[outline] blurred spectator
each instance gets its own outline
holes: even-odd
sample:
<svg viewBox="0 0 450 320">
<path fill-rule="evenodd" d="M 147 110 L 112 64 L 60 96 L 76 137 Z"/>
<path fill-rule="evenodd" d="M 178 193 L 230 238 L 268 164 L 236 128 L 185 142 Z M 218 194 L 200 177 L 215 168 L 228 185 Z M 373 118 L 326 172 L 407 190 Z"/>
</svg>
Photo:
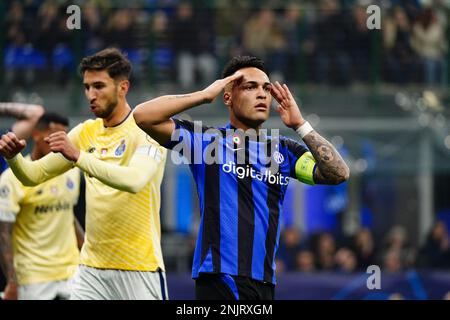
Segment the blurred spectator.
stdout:
<svg viewBox="0 0 450 320">
<path fill-rule="evenodd" d="M 285 269 L 289 271 L 294 270 L 296 266 L 296 257 L 301 248 L 301 237 L 300 230 L 296 227 L 290 226 L 292 227 L 287 227 L 283 230 L 281 235 L 280 242 L 277 255 L 279 260 L 283 263 Z"/>
<path fill-rule="evenodd" d="M 383 259 L 383 266 L 382 271 L 393 273 L 403 271 L 404 267 L 402 263 L 400 252 L 398 249 L 390 249 L 384 254 Z"/>
<path fill-rule="evenodd" d="M 385 51 L 385 58 L 388 80 L 398 84 L 404 84 L 412 80 L 416 80 L 416 58 L 413 50 L 411 46 L 411 29 L 410 22 L 403 8 L 399 7 L 395 7 L 391 17 L 386 18 L 382 29 L 383 33 L 383 40 Z"/>
<path fill-rule="evenodd" d="M 277 19 L 275 12 L 269 8 L 262 8 L 243 25 L 243 31 L 242 42 L 243 50 L 248 54 L 256 56 L 267 62 L 271 75 L 271 79 L 274 80 L 283 81 L 284 78 L 283 71 L 285 69 L 284 64 L 286 62 L 287 46 L 287 42 L 285 36 Z"/>
<path fill-rule="evenodd" d="M 313 52 L 313 43 L 310 37 L 310 31 L 305 17 L 302 12 L 299 4 L 295 2 L 291 2 L 286 7 L 280 23 L 282 31 L 286 40 L 286 60 L 283 66 L 283 74 L 288 82 L 300 80 L 306 80 L 308 76 L 308 70 L 299 69 L 300 64 L 303 68 L 307 68 L 309 62 L 312 58 L 311 56 Z M 299 79 L 302 75 L 303 79 Z"/>
<path fill-rule="evenodd" d="M 45 56 L 49 63 L 52 59 L 52 54 L 54 49 L 56 45 L 60 39 L 60 26 L 59 24 L 60 16 L 58 16 L 58 8 L 57 4 L 53 1 L 46 1 L 39 9 L 38 13 L 37 26 L 35 33 L 36 37 L 34 41 L 35 48 L 42 52 Z"/>
<path fill-rule="evenodd" d="M 107 28 L 105 34 L 105 42 L 108 46 L 122 48 L 120 49 L 130 50 L 135 48 L 135 42 L 133 28 L 133 21 L 129 11 L 129 9 L 120 9 L 112 13 L 107 23 Z"/>
<path fill-rule="evenodd" d="M 438 221 L 433 226 L 420 253 L 421 264 L 423 267 L 444 269 L 446 268 L 450 268 L 450 245 L 448 232 L 446 226 L 442 221 Z"/>
<path fill-rule="evenodd" d="M 104 22 L 104 17 L 100 9 L 93 2 L 89 2 L 84 5 L 82 12 L 83 36 L 83 41 L 85 54 L 89 55 L 100 50 L 104 47 L 104 42 L 103 33 L 105 21 Z"/>
<path fill-rule="evenodd" d="M 445 32 L 436 15 L 432 8 L 423 10 L 413 28 L 412 38 L 411 40 L 412 46 L 419 57 L 420 57 L 425 79 L 425 83 L 429 86 L 443 85 L 445 81 L 445 73 L 447 69 L 446 59 L 447 45 Z"/>
<path fill-rule="evenodd" d="M 316 57 L 317 58 L 316 67 L 316 79 L 319 83 L 330 82 L 339 85 L 344 85 L 349 83 L 350 77 L 349 35 L 351 34 L 351 28 L 350 21 L 341 9 L 340 4 L 338 0 L 325 0 L 321 2 L 319 12 L 318 21 L 315 27 Z"/>
<path fill-rule="evenodd" d="M 371 46 L 371 35 L 370 31 L 367 27 L 367 18 L 366 7 L 360 6 L 354 6 L 353 13 L 354 24 L 350 34 L 351 41 L 350 42 L 350 52 L 353 68 L 355 78 L 360 81 L 367 81 L 369 77 L 370 54 Z"/>
<path fill-rule="evenodd" d="M 336 245 L 334 237 L 329 233 L 322 233 L 317 236 L 314 253 L 315 253 L 316 261 L 319 270 L 326 271 L 331 271 L 335 269 L 335 261 L 334 257 L 336 252 Z"/>
<path fill-rule="evenodd" d="M 361 270 L 366 270 L 368 266 L 375 264 L 376 260 L 377 254 L 373 237 L 372 233 L 368 228 L 363 228 L 358 230 L 354 238 L 354 249 L 356 253 L 358 264 L 358 268 Z"/>
<path fill-rule="evenodd" d="M 400 260 L 400 264 L 402 268 L 410 268 L 415 265 L 416 255 L 415 249 L 411 245 L 409 241 L 408 236 L 406 229 L 402 226 L 397 225 L 393 227 L 390 231 L 386 239 L 385 252 L 395 252 Z"/>
<path fill-rule="evenodd" d="M 208 84 L 214 81 L 217 75 L 217 63 L 213 54 L 214 38 L 214 31 L 212 22 L 213 12 L 205 8 L 197 9 L 197 15 L 194 16 L 194 11 L 191 3 L 182 3 L 177 7 L 175 16 L 171 22 L 172 30 L 172 47 L 176 55 L 177 64 L 177 77 L 178 83 L 185 89 L 196 85 L 195 81 L 198 74 L 201 84 Z"/>
<path fill-rule="evenodd" d="M 5 62 L 6 71 L 5 75 L 6 85 L 17 86 L 25 86 L 29 87 L 33 84 L 35 76 L 35 70 L 27 66 L 23 58 L 23 52 L 27 50 L 31 50 L 32 46 L 31 42 L 33 33 L 34 21 L 25 12 L 24 7 L 20 1 L 15 1 L 11 3 L 5 19 L 6 33 L 6 39 Z"/>
<path fill-rule="evenodd" d="M 344 247 L 339 249 L 336 253 L 335 258 L 336 267 L 336 271 L 341 272 L 347 273 L 351 273 L 356 272 L 358 265 L 357 259 L 355 253 L 350 249 L 346 247 Z"/>
<path fill-rule="evenodd" d="M 169 21 L 166 13 L 162 10 L 158 10 L 153 15 L 151 23 L 151 38 L 152 60 L 153 70 L 152 68 L 153 75 L 156 81 L 165 83 L 171 80 L 173 64 L 174 62 L 174 54 L 170 42 Z"/>
<path fill-rule="evenodd" d="M 250 3 L 239 0 L 216 0 L 216 7 L 215 22 L 217 54 L 222 63 L 224 63 L 234 56 L 243 54 L 241 44 L 241 29 L 247 19 L 250 5 Z"/>
<path fill-rule="evenodd" d="M 305 249 L 299 251 L 296 256 L 296 270 L 300 272 L 312 272 L 316 271 L 316 267 L 315 258 L 313 252 L 309 250 Z"/>
</svg>

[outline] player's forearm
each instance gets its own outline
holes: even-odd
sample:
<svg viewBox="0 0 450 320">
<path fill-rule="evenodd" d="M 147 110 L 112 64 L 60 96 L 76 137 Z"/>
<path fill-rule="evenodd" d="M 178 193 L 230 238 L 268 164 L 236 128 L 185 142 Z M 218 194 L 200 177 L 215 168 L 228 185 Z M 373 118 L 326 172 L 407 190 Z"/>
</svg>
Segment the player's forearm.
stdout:
<svg viewBox="0 0 450 320">
<path fill-rule="evenodd" d="M 8 116 L 13 117 L 19 119 L 26 119 L 39 118 L 44 112 L 43 107 L 39 105 L 19 103 L 11 102 L 6 103 L 0 103 L 0 116 Z"/>
<path fill-rule="evenodd" d="M 134 112 L 134 118 L 141 128 L 147 126 L 157 125 L 168 120 L 172 117 L 193 107 L 206 103 L 211 102 L 211 99 L 208 99 L 204 91 L 198 91 L 189 94 L 175 95 L 168 95 L 159 97 L 143 103 L 137 106 Z"/>
<path fill-rule="evenodd" d="M 7 160 L 9 166 L 19 181 L 26 186 L 34 186 L 46 181 L 72 168 L 72 163 L 59 154 L 51 153 L 37 161 L 31 161 L 26 159 L 20 154 L 11 159 Z"/>
<path fill-rule="evenodd" d="M 96 178 L 103 183 L 115 189 L 132 193 L 137 193 L 143 189 L 144 187 L 157 171 L 159 165 L 154 161 L 150 161 L 150 159 L 146 158 L 139 160 L 132 161 L 129 166 L 121 166 L 105 162 L 96 158 L 92 155 L 85 152 L 80 152 L 80 156 L 75 165 L 83 171 Z"/>
<path fill-rule="evenodd" d="M 350 173 L 349 169 L 342 157 L 332 144 L 315 131 L 312 131 L 302 138 L 303 140 L 308 147 L 313 156 L 316 161 L 317 166 L 319 170 L 314 178 L 316 183 L 329 184 L 338 184 L 347 180 L 348 180 Z"/>
<path fill-rule="evenodd" d="M 1 268 L 8 283 L 17 283 L 16 273 L 15 272 L 13 260 L 13 250 L 11 241 L 13 224 L 8 222 L 0 222 L 0 262 Z"/>
</svg>

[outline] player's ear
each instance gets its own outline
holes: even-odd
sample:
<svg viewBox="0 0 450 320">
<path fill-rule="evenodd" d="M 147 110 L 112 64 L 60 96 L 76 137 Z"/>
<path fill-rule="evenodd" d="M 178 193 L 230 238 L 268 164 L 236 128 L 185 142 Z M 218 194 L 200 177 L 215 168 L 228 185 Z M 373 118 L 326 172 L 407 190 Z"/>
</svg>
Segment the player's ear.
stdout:
<svg viewBox="0 0 450 320">
<path fill-rule="evenodd" d="M 130 84 L 129 80 L 121 80 L 119 84 L 119 93 L 125 96 L 128 92 L 130 85 Z"/>
<path fill-rule="evenodd" d="M 231 97 L 232 95 L 230 91 L 225 91 L 223 95 L 223 100 L 225 105 L 229 107 L 231 107 Z"/>
</svg>

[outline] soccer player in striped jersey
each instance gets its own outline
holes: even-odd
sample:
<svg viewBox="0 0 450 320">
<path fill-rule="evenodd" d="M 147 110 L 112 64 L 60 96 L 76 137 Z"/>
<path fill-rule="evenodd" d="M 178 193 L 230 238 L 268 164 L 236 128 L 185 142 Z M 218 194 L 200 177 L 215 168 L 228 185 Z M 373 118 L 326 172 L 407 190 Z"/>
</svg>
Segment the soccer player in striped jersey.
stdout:
<svg viewBox="0 0 450 320">
<path fill-rule="evenodd" d="M 275 283 L 275 257 L 280 235 L 280 213 L 285 193 L 290 177 L 308 184 L 338 184 L 348 179 L 349 169 L 335 148 L 305 121 L 294 98 L 285 84 L 271 83 L 263 61 L 254 57 L 234 57 L 224 69 L 223 79 L 218 80 L 205 89 L 190 94 L 161 96 L 137 106 L 134 116 L 138 125 L 158 142 L 168 148 L 181 153 L 186 157 L 196 182 L 200 205 L 201 220 L 193 262 L 192 276 L 196 281 L 196 299 L 273 299 Z M 172 117 L 191 108 L 214 100 L 223 91 L 223 103 L 228 107 L 230 120 L 228 125 L 222 128 L 211 128 Z M 268 136 L 262 129 L 262 125 L 269 117 L 272 95 L 278 103 L 277 110 L 284 124 L 298 133 L 308 148 L 294 140 L 281 136 Z"/>
<path fill-rule="evenodd" d="M 22 185 L 9 168 L 0 178 L 0 264 L 7 279 L 7 284 L 4 291 L 4 300 L 36 300 L 67 299 L 70 295 L 68 281 L 74 274 L 79 261 L 79 251 L 84 239 L 84 232 L 75 217 L 73 209 L 78 200 L 79 190 L 80 173 L 78 169 L 73 169 L 36 187 L 26 187 Z M 45 113 L 39 120 L 32 134 L 34 145 L 29 158 L 35 162 L 50 152 L 50 148 L 44 140 L 48 135 L 54 132 L 67 130 L 69 123 L 68 119 L 57 114 L 51 113 Z"/>
<path fill-rule="evenodd" d="M 13 124 L 10 129 L 4 128 L 0 128 L 0 133 L 5 133 L 9 131 L 14 132 L 16 136 L 20 139 L 27 139 L 30 137 L 31 133 L 37 122 L 44 112 L 44 108 L 40 105 L 22 103 L 14 102 L 2 102 L 0 105 L 0 117 L 12 117 L 17 119 Z M 0 157 L 0 175 L 7 168 L 7 164 L 3 157 Z"/>
<path fill-rule="evenodd" d="M 167 299 L 167 293 L 163 259 L 160 242 L 161 235 L 159 214 L 160 204 L 160 188 L 165 164 L 166 150 L 137 127 L 126 97 L 130 84 L 131 63 L 118 49 L 105 49 L 82 60 L 80 66 L 85 92 L 91 110 L 97 119 L 87 121 L 75 127 L 67 135 L 63 132 L 54 133 L 46 140 L 53 152 L 36 162 L 26 161 L 19 153 L 25 143 L 9 133 L 0 140 L 0 154 L 4 155 L 15 175 L 26 185 L 35 185 L 64 172 L 75 166 L 84 171 L 86 183 L 86 235 L 80 258 L 80 266 L 73 280 L 71 299 Z"/>
</svg>

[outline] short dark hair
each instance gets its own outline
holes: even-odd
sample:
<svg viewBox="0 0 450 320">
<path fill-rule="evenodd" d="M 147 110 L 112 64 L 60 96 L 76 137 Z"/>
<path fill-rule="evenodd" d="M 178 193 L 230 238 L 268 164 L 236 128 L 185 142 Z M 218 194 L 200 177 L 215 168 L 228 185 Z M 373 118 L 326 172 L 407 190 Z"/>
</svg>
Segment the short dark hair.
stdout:
<svg viewBox="0 0 450 320">
<path fill-rule="evenodd" d="M 126 56 L 122 52 L 116 48 L 108 48 L 98 52 L 93 55 L 83 58 L 80 64 L 79 69 L 81 76 L 83 76 L 86 70 L 95 71 L 99 71 L 106 70 L 111 78 L 115 80 L 121 80 L 125 79 L 128 80 L 130 79 L 131 71 L 132 67 L 130 62 Z"/>
<path fill-rule="evenodd" d="M 69 120 L 68 118 L 57 113 L 51 112 L 45 112 L 39 119 L 35 127 L 36 130 L 42 131 L 46 130 L 50 127 L 50 123 L 54 123 L 59 124 L 66 126 L 69 126 Z"/>
<path fill-rule="evenodd" d="M 268 71 L 263 60 L 253 56 L 235 56 L 227 63 L 223 70 L 222 77 L 224 78 L 233 74 L 237 71 L 241 69 L 249 67 L 253 67 L 259 69 L 267 74 L 268 74 Z"/>
</svg>

